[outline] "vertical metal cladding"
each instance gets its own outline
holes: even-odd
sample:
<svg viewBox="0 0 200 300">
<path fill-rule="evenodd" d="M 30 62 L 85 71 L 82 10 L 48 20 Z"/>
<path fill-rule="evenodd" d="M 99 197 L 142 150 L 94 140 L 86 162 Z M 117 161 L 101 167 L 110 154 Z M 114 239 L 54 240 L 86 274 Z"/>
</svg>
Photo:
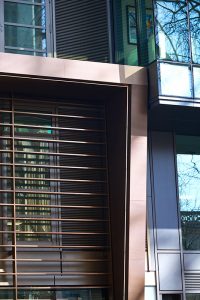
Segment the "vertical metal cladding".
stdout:
<svg viewBox="0 0 200 300">
<path fill-rule="evenodd" d="M 68 1 L 64 0 L 60 0 L 55 2 L 55 13 L 56 35 L 56 47 L 57 57 L 62 58 L 85 60 L 100 62 L 109 62 L 109 48 L 108 33 L 107 10 L 107 0 L 92 0 L 94 1 L 86 0 L 79 1 L 77 0 L 72 0 Z"/>
</svg>

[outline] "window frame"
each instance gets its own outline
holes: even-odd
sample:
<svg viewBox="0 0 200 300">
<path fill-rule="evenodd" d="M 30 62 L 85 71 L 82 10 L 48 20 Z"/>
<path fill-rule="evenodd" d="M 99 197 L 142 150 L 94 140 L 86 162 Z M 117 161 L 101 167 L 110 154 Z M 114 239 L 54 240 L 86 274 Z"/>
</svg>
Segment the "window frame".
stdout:
<svg viewBox="0 0 200 300">
<path fill-rule="evenodd" d="M 43 0 L 45 1 L 46 15 L 45 13 L 46 19 L 46 51 L 43 51 L 38 49 L 39 51 L 36 50 L 31 48 L 24 48 L 20 49 L 20 47 L 14 47 L 13 46 L 13 50 L 20 51 L 20 50 L 25 51 L 29 51 L 33 53 L 32 57 L 33 56 L 36 56 L 36 53 L 44 53 L 44 56 L 49 57 L 53 56 L 53 38 L 52 34 L 53 30 L 52 26 L 53 22 L 52 13 L 53 7 L 52 0 Z M 30 5 L 35 5 L 33 4 L 41 5 L 38 3 L 30 2 L 26 2 L 22 0 L 4 0 L 0 1 L 0 52 L 5 52 L 5 31 L 4 10 L 4 6 L 5 2 L 10 2 L 14 3 Z M 29 28 L 30 26 L 23 25 L 24 28 Z M 37 28 L 37 25 L 32 27 Z M 7 47 L 11 50 L 12 47 Z M 23 55 L 23 51 L 21 54 Z"/>
</svg>

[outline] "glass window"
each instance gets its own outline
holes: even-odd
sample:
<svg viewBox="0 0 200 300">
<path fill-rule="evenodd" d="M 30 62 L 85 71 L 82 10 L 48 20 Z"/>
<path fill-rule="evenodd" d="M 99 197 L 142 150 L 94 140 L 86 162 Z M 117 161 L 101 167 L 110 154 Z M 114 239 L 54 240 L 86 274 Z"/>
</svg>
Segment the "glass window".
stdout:
<svg viewBox="0 0 200 300">
<path fill-rule="evenodd" d="M 190 58 L 188 26 L 186 1 L 156 1 L 156 15 L 157 35 L 156 39 L 158 56 L 159 58 L 164 59 L 183 62 L 189 62 Z"/>
<path fill-rule="evenodd" d="M 115 47 L 115 61 L 116 63 L 132 65 L 138 65 L 138 60 L 137 35 L 136 16 L 136 12 L 135 1 L 131 0 L 113 0 L 114 18 L 114 25 Z"/>
<path fill-rule="evenodd" d="M 191 76 L 191 72 L 188 66 L 174 65 L 175 64 L 160 63 L 160 94 L 163 95 L 171 96 L 186 97 L 192 97 Z"/>
<path fill-rule="evenodd" d="M 176 140 L 177 156 L 178 187 L 179 193 L 179 204 L 181 220 L 182 234 L 182 242 L 184 250 L 200 250 L 200 137 L 190 136 L 177 136 Z"/>
<path fill-rule="evenodd" d="M 190 30 L 191 38 L 192 54 L 193 62 L 196 63 L 200 64 L 200 33 L 199 35 L 200 29 L 200 1 L 198 0 L 192 0 L 190 1 L 189 2 L 189 9 L 190 15 L 189 13 L 190 19 Z"/>
<path fill-rule="evenodd" d="M 45 50 L 46 48 L 46 39 L 45 34 L 42 33 L 40 29 L 29 28 L 16 26 L 5 25 L 5 44 L 7 47 L 28 48 L 40 50 Z"/>
<path fill-rule="evenodd" d="M 5 52 L 22 54 L 47 56 L 47 44 L 46 21 L 46 11 L 44 1 L 27 1 L 27 3 L 20 3 L 17 1 L 12 1 L 12 3 L 8 0 L 4 2 L 4 34 Z"/>
<path fill-rule="evenodd" d="M 138 17 L 138 24 L 139 46 L 139 58 L 140 62 L 138 62 L 142 65 L 147 65 L 152 62 L 155 58 L 155 47 L 154 26 L 154 16 L 153 12 L 152 1 L 150 0 L 146 0 L 144 1 L 138 1 L 137 7 Z"/>
<path fill-rule="evenodd" d="M 44 21 L 45 11 L 44 6 L 36 5 L 29 5 L 12 2 L 5 2 L 5 6 L 4 21 L 6 22 L 13 23 L 17 23 L 25 25 L 40 26 L 45 26 L 45 19 Z"/>
<path fill-rule="evenodd" d="M 153 12 L 152 1 L 151 0 L 147 0 L 145 1 L 146 5 L 145 7 L 146 21 L 146 35 L 148 51 L 148 63 L 150 63 L 155 60 L 155 41 L 154 24 L 154 17 Z"/>
</svg>

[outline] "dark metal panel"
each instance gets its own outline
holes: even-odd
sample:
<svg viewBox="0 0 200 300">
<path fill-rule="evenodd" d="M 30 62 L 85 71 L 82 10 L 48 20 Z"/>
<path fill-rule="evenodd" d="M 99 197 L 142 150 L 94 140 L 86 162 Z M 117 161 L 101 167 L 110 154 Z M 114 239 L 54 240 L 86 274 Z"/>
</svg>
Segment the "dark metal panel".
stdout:
<svg viewBox="0 0 200 300">
<path fill-rule="evenodd" d="M 177 202 L 176 187 L 175 168 L 173 144 L 173 136 L 171 133 L 153 132 L 152 135 L 152 148 L 153 170 L 154 189 L 155 203 L 155 208 L 157 235 L 157 245 L 158 249 L 171 249 L 171 250 L 180 248 L 179 233 L 178 223 Z"/>
<path fill-rule="evenodd" d="M 92 0 L 94 1 L 86 0 L 79 1 L 75 0 L 68 1 L 64 0 L 55 1 L 55 12 L 57 57 L 64 58 L 95 61 L 100 62 L 109 62 L 109 42 L 107 10 L 107 0 Z"/>
</svg>

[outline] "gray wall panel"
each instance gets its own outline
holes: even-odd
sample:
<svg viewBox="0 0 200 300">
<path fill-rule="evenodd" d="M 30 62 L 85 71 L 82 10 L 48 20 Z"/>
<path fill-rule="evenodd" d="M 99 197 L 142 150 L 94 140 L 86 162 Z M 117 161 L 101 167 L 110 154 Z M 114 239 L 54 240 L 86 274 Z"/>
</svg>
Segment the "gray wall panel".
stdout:
<svg viewBox="0 0 200 300">
<path fill-rule="evenodd" d="M 158 254 L 159 275 L 160 283 L 159 281 L 161 291 L 181 291 L 182 289 L 182 282 L 181 278 L 182 278 L 180 254 L 176 253 L 172 253 L 172 254 L 167 253 L 165 254 Z"/>
<path fill-rule="evenodd" d="M 153 178 L 154 186 L 155 208 L 156 217 L 157 239 L 157 245 L 158 249 L 168 249 L 173 250 L 180 248 L 179 236 L 178 221 L 177 204 L 176 189 L 175 166 L 174 162 L 173 141 L 173 135 L 170 133 L 152 132 L 152 146 Z"/>
<path fill-rule="evenodd" d="M 188 254 L 184 254 L 184 270 L 189 271 L 196 270 L 200 271 L 200 253 L 186 253 Z"/>
</svg>

